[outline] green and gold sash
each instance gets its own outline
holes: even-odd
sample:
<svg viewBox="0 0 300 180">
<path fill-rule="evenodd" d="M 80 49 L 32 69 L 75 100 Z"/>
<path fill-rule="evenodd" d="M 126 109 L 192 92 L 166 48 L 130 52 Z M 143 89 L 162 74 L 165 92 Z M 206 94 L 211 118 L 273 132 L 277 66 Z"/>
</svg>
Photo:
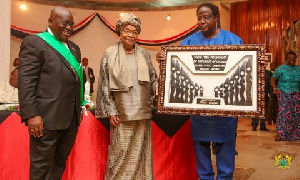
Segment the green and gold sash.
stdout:
<svg viewBox="0 0 300 180">
<path fill-rule="evenodd" d="M 57 51 L 66 59 L 75 70 L 79 78 L 80 82 L 80 100 L 81 106 L 83 106 L 87 103 L 83 98 L 83 71 L 80 65 L 74 56 L 66 46 L 55 38 L 55 37 L 48 32 L 44 31 L 46 32 L 35 34 L 40 37 Z"/>
</svg>

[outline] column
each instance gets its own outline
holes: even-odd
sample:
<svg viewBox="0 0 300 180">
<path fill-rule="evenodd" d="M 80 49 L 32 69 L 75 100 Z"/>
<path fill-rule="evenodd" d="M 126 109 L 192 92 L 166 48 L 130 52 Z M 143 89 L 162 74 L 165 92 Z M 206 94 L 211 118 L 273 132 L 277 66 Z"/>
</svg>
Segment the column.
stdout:
<svg viewBox="0 0 300 180">
<path fill-rule="evenodd" d="M 11 0 L 1 0 L 0 3 L 0 20 L 1 24 L 0 29 L 0 37 L 1 41 L 0 46 L 0 56 L 1 54 L 0 61 L 0 81 L 5 80 L 9 80 L 9 74 L 10 54 L 10 36 L 11 38 L 10 31 L 10 27 L 11 21 L 10 23 L 11 11 Z"/>
</svg>

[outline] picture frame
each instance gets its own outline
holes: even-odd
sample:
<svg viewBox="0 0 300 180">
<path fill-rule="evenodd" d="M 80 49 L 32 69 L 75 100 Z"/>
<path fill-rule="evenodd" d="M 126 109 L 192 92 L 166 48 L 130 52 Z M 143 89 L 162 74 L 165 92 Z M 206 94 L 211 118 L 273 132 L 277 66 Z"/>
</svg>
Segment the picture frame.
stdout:
<svg viewBox="0 0 300 180">
<path fill-rule="evenodd" d="M 192 115 L 217 116 L 240 117 L 256 117 L 263 118 L 265 115 L 265 91 L 264 87 L 265 83 L 265 58 L 261 58 L 265 53 L 265 45 L 261 44 L 248 44 L 243 45 L 224 45 L 202 46 L 162 46 L 161 49 L 166 55 L 166 59 L 159 62 L 160 72 L 158 89 L 157 112 L 167 114 Z"/>
<path fill-rule="evenodd" d="M 268 63 L 273 62 L 273 54 L 271 53 L 265 53 L 265 57 L 266 56 L 268 60 L 265 61 L 268 62 L 270 62 Z"/>
</svg>

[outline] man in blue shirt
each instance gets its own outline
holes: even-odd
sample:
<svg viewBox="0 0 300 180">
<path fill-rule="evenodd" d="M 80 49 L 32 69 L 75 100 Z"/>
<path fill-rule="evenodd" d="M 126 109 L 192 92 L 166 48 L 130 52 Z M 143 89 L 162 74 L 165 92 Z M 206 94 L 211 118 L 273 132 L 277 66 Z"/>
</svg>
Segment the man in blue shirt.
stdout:
<svg viewBox="0 0 300 180">
<path fill-rule="evenodd" d="M 211 142 L 216 143 L 217 151 L 216 150 L 217 174 L 217 179 L 228 180 L 233 178 L 233 174 L 235 163 L 235 136 L 237 125 L 237 118 L 231 117 L 209 116 L 199 116 L 191 115 L 191 130 L 195 152 L 196 158 L 197 173 L 200 179 L 214 180 L 214 173 L 211 160 L 211 153 L 210 146 Z M 242 44 L 243 42 L 239 37 L 232 33 L 218 28 L 217 23 L 220 17 L 218 7 L 211 3 L 202 3 L 197 9 L 196 13 L 198 20 L 199 31 L 193 34 L 181 42 L 181 45 L 215 45 Z M 161 51 L 156 54 L 157 62 L 166 59 L 166 54 Z"/>
</svg>

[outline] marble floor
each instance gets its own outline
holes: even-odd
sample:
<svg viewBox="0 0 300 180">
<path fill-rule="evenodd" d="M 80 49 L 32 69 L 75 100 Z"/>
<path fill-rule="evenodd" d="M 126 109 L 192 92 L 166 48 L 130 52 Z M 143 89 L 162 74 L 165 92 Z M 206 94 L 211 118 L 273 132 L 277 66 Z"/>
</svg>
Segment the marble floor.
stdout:
<svg viewBox="0 0 300 180">
<path fill-rule="evenodd" d="M 239 154 L 236 157 L 236 166 L 234 174 L 234 180 L 300 180 L 300 141 L 275 141 L 276 131 L 276 126 L 267 124 L 267 128 L 271 131 L 260 131 L 258 126 L 257 131 L 252 131 L 251 123 L 251 119 L 245 118 L 240 118 L 238 122 L 237 140 L 237 144 L 236 148 Z M 282 160 L 288 164 L 284 164 L 280 165 L 279 160 L 277 161 L 274 159 L 280 159 L 280 155 L 283 155 L 289 159 Z"/>
</svg>

